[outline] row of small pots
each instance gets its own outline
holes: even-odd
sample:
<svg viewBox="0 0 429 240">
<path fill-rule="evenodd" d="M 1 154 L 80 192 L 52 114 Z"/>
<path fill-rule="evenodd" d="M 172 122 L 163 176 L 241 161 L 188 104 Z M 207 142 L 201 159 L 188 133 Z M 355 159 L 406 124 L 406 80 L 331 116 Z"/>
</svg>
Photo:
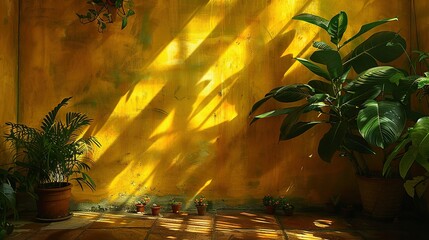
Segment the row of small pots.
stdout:
<svg viewBox="0 0 429 240">
<path fill-rule="evenodd" d="M 160 212 L 161 208 L 161 206 L 155 205 L 153 206 L 151 206 L 151 211 L 153 216 L 158 216 Z M 207 205 L 203 205 L 199 206 L 196 206 L 198 214 L 199 215 L 205 215 Z M 174 213 L 179 213 L 181 209 L 182 204 L 172 204 L 171 206 L 173 214 Z M 145 211 L 145 206 L 147 205 L 141 204 L 135 204 L 137 213 L 144 213 Z"/>
</svg>

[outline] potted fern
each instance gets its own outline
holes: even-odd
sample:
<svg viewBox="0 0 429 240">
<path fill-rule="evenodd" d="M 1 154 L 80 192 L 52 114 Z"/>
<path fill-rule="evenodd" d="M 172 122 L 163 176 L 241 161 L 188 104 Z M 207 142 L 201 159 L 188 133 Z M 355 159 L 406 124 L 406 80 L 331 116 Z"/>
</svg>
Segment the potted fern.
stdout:
<svg viewBox="0 0 429 240">
<path fill-rule="evenodd" d="M 31 193 L 36 193 L 37 197 L 38 219 L 41 220 L 53 221 L 65 219 L 71 217 L 69 209 L 69 202 L 71 194 L 72 180 L 76 181 L 83 190 L 84 184 L 92 190 L 95 190 L 96 185 L 90 176 L 86 173 L 90 168 L 89 161 L 91 161 L 91 154 L 94 146 L 98 147 L 102 146 L 94 136 L 81 136 L 83 130 L 91 124 L 92 120 L 86 114 L 75 112 L 68 112 L 65 116 L 65 122 L 57 119 L 57 115 L 60 109 L 68 104 L 70 97 L 64 99 L 44 117 L 40 128 L 34 128 L 24 124 L 7 122 L 8 131 L 5 135 L 6 141 L 15 149 L 14 160 L 17 168 L 25 173 L 25 179 L 27 190 Z"/>
</svg>

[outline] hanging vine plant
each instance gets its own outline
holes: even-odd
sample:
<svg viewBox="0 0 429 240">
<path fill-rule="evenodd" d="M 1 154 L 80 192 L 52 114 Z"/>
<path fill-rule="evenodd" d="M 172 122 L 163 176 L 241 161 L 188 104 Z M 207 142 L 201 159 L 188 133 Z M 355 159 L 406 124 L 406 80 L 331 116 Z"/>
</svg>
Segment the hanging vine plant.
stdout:
<svg viewBox="0 0 429 240">
<path fill-rule="evenodd" d="M 127 26 L 128 22 L 128 17 L 133 16 L 135 13 L 133 9 L 133 0 L 87 0 L 87 5 L 88 3 L 91 7 L 87 10 L 86 14 L 76 14 L 82 24 L 97 22 L 98 27 L 98 31 L 101 33 L 106 30 L 108 24 L 115 22 L 117 16 L 121 18 L 121 29 L 123 29 Z"/>
</svg>

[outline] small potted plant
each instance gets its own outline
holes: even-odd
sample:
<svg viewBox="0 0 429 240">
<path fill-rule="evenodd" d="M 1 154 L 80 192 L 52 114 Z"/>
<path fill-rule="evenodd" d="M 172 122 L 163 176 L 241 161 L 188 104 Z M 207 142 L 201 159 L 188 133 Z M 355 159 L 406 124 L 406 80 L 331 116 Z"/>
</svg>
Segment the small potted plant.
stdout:
<svg viewBox="0 0 429 240">
<path fill-rule="evenodd" d="M 277 206 L 279 205 L 279 201 L 274 198 L 274 197 L 270 195 L 265 195 L 263 199 L 263 204 L 265 207 L 265 209 L 266 213 L 270 214 L 274 214 Z"/>
<path fill-rule="evenodd" d="M 173 213 L 179 213 L 181 209 L 182 203 L 182 202 L 176 200 L 178 199 L 173 198 L 170 201 L 170 203 L 172 210 Z"/>
<path fill-rule="evenodd" d="M 201 197 L 198 197 L 194 199 L 194 203 L 197 209 L 198 215 L 205 215 L 207 206 L 207 202 L 205 197 L 203 196 L 199 196 Z"/>
<path fill-rule="evenodd" d="M 151 211 L 153 216 L 158 216 L 160 212 L 161 206 L 156 204 L 153 204 L 151 207 Z"/>
<path fill-rule="evenodd" d="M 285 215 L 288 216 L 289 216 L 293 215 L 294 209 L 295 208 L 291 203 L 287 201 L 285 197 L 281 196 L 277 201 L 278 202 L 278 206 L 283 210 Z"/>
<path fill-rule="evenodd" d="M 150 201 L 150 199 L 147 195 L 143 197 L 137 201 L 136 200 L 136 205 L 135 203 L 137 213 L 144 213 L 145 209 L 145 207 Z"/>
</svg>

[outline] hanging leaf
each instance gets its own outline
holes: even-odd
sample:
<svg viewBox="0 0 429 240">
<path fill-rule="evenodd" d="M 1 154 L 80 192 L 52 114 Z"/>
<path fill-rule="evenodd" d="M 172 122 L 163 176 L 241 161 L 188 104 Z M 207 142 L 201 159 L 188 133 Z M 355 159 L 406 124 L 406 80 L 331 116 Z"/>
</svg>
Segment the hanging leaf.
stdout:
<svg viewBox="0 0 429 240">
<path fill-rule="evenodd" d="M 350 149 L 356 151 L 360 153 L 367 154 L 376 154 L 372 149 L 370 145 L 365 141 L 365 139 L 360 136 L 355 135 L 353 134 L 347 133 L 344 138 L 344 146 L 348 149 Z"/>
<path fill-rule="evenodd" d="M 274 99 L 281 102 L 293 102 L 298 101 L 302 99 L 307 98 L 314 94 L 314 90 L 311 86 L 304 84 L 291 84 L 293 85 L 288 85 L 281 88 L 277 90 L 275 94 L 273 96 Z"/>
<path fill-rule="evenodd" d="M 319 80 L 310 80 L 308 83 L 308 85 L 312 87 L 315 91 L 315 93 L 324 93 L 332 96 L 334 95 L 333 93 L 332 84 Z"/>
<path fill-rule="evenodd" d="M 282 132 L 280 136 L 280 140 L 288 140 L 296 137 L 302 134 L 313 127 L 314 126 L 324 122 L 318 121 L 315 121 L 311 122 L 298 122 L 292 126 L 290 131 L 288 133 L 284 133 Z"/>
</svg>

